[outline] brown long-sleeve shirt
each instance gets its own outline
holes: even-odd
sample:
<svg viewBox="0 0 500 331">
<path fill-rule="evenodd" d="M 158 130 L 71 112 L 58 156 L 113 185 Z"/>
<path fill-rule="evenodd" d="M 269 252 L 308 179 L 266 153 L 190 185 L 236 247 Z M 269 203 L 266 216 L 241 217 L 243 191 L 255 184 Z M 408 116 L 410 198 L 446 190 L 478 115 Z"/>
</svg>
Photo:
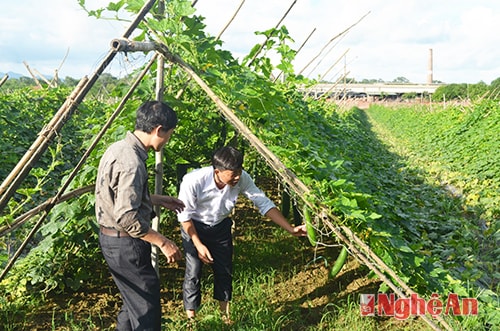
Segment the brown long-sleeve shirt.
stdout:
<svg viewBox="0 0 500 331">
<path fill-rule="evenodd" d="M 141 237 L 149 231 L 152 214 L 152 206 L 150 194 L 148 190 L 148 180 L 146 164 L 148 153 L 141 141 L 131 132 L 127 132 L 126 137 L 108 147 L 100 161 L 96 182 L 95 197 L 95 210 L 98 223 L 103 226 L 127 232 L 131 237 Z"/>
</svg>

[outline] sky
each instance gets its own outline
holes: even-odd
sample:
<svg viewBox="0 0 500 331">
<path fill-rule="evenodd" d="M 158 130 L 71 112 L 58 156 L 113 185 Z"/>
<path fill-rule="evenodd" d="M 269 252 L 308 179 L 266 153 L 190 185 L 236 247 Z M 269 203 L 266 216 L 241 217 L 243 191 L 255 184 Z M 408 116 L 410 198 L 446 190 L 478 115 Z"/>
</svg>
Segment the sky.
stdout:
<svg viewBox="0 0 500 331">
<path fill-rule="evenodd" d="M 454 0 L 246 0 L 237 15 L 221 36 L 222 48 L 230 51 L 235 58 L 241 58 L 256 44 L 263 41 L 264 37 L 254 33 L 275 27 L 289 10 L 281 25 L 285 25 L 293 41 L 288 44 L 296 51 L 304 44 L 293 63 L 296 71 L 308 77 L 334 81 L 346 76 L 357 80 L 368 79 L 394 80 L 403 77 L 414 83 L 427 83 L 430 66 L 429 62 L 432 52 L 432 78 L 445 83 L 476 83 L 482 81 L 488 84 L 500 75 L 500 1 L 492 0 L 458 1 Z M 109 50 L 110 41 L 122 35 L 130 23 L 95 19 L 80 8 L 77 0 L 30 0 L 4 1 L 0 2 L 0 73 L 14 72 L 29 76 L 23 60 L 33 69 L 45 75 L 53 75 L 58 68 L 59 77 L 77 78 L 92 74 Z M 239 7 L 241 0 L 197 0 L 197 14 L 205 17 L 206 32 L 214 37 L 220 33 Z M 119 54 L 108 69 L 111 74 L 118 76 L 129 73 L 134 67 L 146 61 L 141 53 L 126 56 Z M 109 2 L 106 0 L 85 0 L 90 9 L 96 9 Z M 336 37 L 347 29 L 346 33 Z"/>
</svg>

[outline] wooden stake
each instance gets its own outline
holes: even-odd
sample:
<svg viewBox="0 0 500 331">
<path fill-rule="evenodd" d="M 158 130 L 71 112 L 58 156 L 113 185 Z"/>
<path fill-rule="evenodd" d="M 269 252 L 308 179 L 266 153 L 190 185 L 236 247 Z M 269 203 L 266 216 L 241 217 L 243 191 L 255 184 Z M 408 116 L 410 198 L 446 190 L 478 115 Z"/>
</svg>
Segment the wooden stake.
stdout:
<svg viewBox="0 0 500 331">
<path fill-rule="evenodd" d="M 299 73 L 298 75 L 302 74 L 303 71 L 313 62 L 319 57 L 326 47 L 336 39 L 341 36 L 347 33 L 355 26 L 361 22 L 369 13 L 370 15 L 370 11 L 363 16 L 356 22 L 340 33 L 335 36 L 329 40 L 316 56 L 309 62 L 306 65 Z"/>
<path fill-rule="evenodd" d="M 232 22 L 236 16 L 239 12 L 243 5 L 245 1 L 246 0 L 242 0 L 240 3 L 240 4 L 236 10 L 233 15 L 228 22 L 221 31 L 216 38 L 216 40 L 219 40 L 221 36 Z"/>
<path fill-rule="evenodd" d="M 37 86 L 37 87 L 42 88 L 42 86 L 38 79 L 37 79 L 36 75 L 34 75 L 29 66 L 26 62 L 27 61 L 23 61 L 23 63 L 25 66 L 27 70 L 31 76 L 34 80 Z"/>
<path fill-rule="evenodd" d="M 154 190 L 155 194 L 162 195 L 163 193 L 163 175 L 164 171 L 163 166 L 163 148 L 161 150 L 155 153 L 155 186 Z M 164 83 L 164 73 L 165 59 L 161 54 L 157 53 L 157 61 L 156 59 L 157 65 L 156 88 L 156 100 L 161 102 L 163 101 Z M 158 277 L 160 277 L 158 259 L 160 251 L 158 247 L 152 244 L 151 260 Z M 151 228 L 156 231 L 159 231 L 159 226 L 161 219 L 161 210 L 160 206 L 154 205 L 154 209 L 156 216 L 153 218 Z M 158 16 L 164 16 L 164 0 L 160 0 L 158 5 Z"/>
<path fill-rule="evenodd" d="M 10 75 L 6 74 L 4 76 L 0 81 L 0 87 L 8 80 L 9 76 Z"/>
</svg>

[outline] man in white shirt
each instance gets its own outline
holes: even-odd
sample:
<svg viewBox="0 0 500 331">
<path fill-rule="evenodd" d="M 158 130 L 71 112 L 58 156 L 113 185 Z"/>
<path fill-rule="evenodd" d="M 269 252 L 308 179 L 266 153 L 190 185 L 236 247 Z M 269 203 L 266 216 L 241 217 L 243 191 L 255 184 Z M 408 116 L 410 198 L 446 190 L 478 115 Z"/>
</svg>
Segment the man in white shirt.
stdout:
<svg viewBox="0 0 500 331">
<path fill-rule="evenodd" d="M 181 225 L 182 239 L 185 253 L 186 263 L 185 277 L 183 284 L 183 302 L 188 318 L 194 318 L 201 303 L 200 280 L 203 263 L 211 265 L 214 273 L 214 299 L 219 301 L 222 315 L 226 323 L 231 323 L 229 315 L 229 302 L 232 296 L 232 262 L 233 246 L 231 230 L 232 222 L 229 216 L 236 203 L 239 193 L 243 194 L 252 201 L 262 215 L 269 217 L 272 221 L 294 236 L 306 236 L 305 225 L 293 227 L 288 222 L 272 201 L 257 187 L 247 172 L 242 169 L 243 161 L 243 155 L 233 147 L 222 147 L 214 153 L 212 160 L 212 166 L 197 169 L 185 175 L 180 186 L 179 199 L 185 203 L 185 209 L 177 215 Z"/>
</svg>

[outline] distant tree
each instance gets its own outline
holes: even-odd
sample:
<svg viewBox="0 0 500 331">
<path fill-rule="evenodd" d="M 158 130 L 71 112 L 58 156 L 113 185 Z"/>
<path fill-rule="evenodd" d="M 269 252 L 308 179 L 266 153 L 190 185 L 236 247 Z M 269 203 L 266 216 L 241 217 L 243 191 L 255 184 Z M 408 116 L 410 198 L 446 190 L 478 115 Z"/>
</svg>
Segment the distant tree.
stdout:
<svg viewBox="0 0 500 331">
<path fill-rule="evenodd" d="M 490 97 L 496 99 L 498 99 L 500 96 L 500 77 L 492 81 L 489 87 L 490 93 Z"/>
<path fill-rule="evenodd" d="M 32 87 L 36 86 L 35 80 L 29 77 L 22 76 L 18 78 L 9 78 L 2 86 L 1 91 L 4 92 L 20 89 L 28 87 Z"/>
<path fill-rule="evenodd" d="M 490 87 L 491 88 L 496 89 L 500 88 L 500 77 L 496 79 L 491 82 Z"/>
<path fill-rule="evenodd" d="M 435 92 L 433 93 L 432 98 L 435 101 L 453 100 L 460 99 L 468 99 L 467 90 L 467 84 L 447 84 L 449 85 L 444 85 L 437 88 Z"/>
<path fill-rule="evenodd" d="M 480 98 L 486 97 L 488 93 L 489 89 L 490 90 L 487 84 L 481 81 L 482 82 L 480 82 L 476 84 L 469 84 L 467 87 L 467 97 L 473 100 Z"/>
<path fill-rule="evenodd" d="M 381 83 L 385 82 L 381 79 L 364 79 L 359 82 L 365 84 L 367 84 Z"/>
<path fill-rule="evenodd" d="M 95 96 L 101 95 L 100 96 L 110 95 L 113 90 L 117 87 L 119 80 L 115 77 L 112 75 L 108 73 L 103 73 L 95 83 L 92 88 L 91 90 L 91 94 Z"/>
<path fill-rule="evenodd" d="M 396 78 L 391 82 L 396 83 L 401 83 L 406 84 L 411 82 L 406 78 L 404 77 L 398 77 Z"/>
<path fill-rule="evenodd" d="M 404 100 L 409 100 L 416 99 L 417 95 L 416 92 L 411 92 L 407 93 L 404 93 L 401 98 Z"/>
<path fill-rule="evenodd" d="M 79 81 L 80 80 L 67 76 L 66 76 L 63 81 L 63 85 L 67 87 L 74 87 L 78 85 Z"/>
</svg>

